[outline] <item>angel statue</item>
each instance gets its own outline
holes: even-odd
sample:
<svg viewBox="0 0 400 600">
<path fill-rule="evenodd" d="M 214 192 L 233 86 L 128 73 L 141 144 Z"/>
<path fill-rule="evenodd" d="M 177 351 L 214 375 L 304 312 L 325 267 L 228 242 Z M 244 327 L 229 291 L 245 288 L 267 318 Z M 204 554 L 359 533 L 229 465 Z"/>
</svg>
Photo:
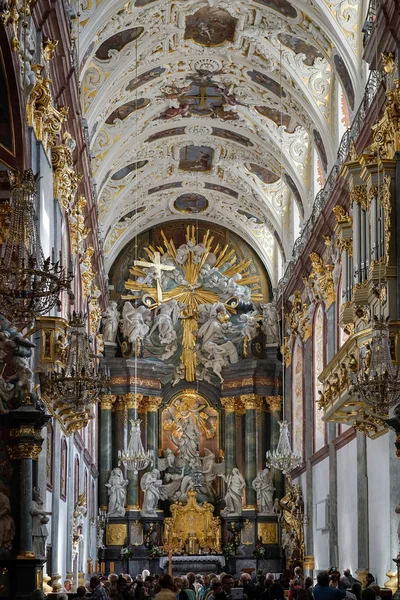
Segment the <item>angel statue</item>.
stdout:
<svg viewBox="0 0 400 600">
<path fill-rule="evenodd" d="M 244 491 L 246 485 L 245 480 L 238 469 L 234 468 L 231 474 L 226 476 L 222 474 L 218 475 L 222 477 L 226 484 L 226 490 L 224 499 L 227 507 L 222 511 L 222 514 L 229 515 L 240 515 L 242 512 L 242 499 Z"/>
<path fill-rule="evenodd" d="M 116 341 L 116 337 L 118 329 L 119 319 L 120 316 L 117 307 L 117 302 L 111 301 L 108 307 L 104 310 L 102 314 L 103 330 L 103 339 L 105 343 L 110 343 L 114 344 Z"/>
<path fill-rule="evenodd" d="M 149 334 L 149 338 L 154 332 L 158 332 L 159 344 L 165 347 L 164 353 L 160 357 L 161 360 L 166 360 L 174 354 L 178 348 L 177 335 L 175 328 L 179 318 L 179 307 L 176 300 L 173 299 L 168 302 L 162 304 L 155 312 L 154 323 Z"/>
<path fill-rule="evenodd" d="M 269 514 L 273 514 L 274 510 L 274 502 L 273 498 L 275 490 L 270 474 L 269 468 L 265 468 L 264 470 L 259 472 L 254 480 L 253 479 L 252 486 L 257 494 L 257 501 L 258 509 L 260 513 Z"/>
<path fill-rule="evenodd" d="M 173 467 L 176 459 L 175 455 L 171 449 L 167 448 L 164 452 L 164 457 L 162 458 L 158 458 L 157 463 L 158 470 L 161 471 L 161 472 Z"/>
<path fill-rule="evenodd" d="M 109 501 L 108 511 L 107 516 L 112 517 L 124 517 L 126 512 L 125 508 L 126 500 L 126 488 L 128 484 L 128 480 L 125 480 L 121 469 L 117 467 L 112 470 L 110 477 L 106 485 L 108 489 Z"/>
<path fill-rule="evenodd" d="M 130 343 L 135 343 L 138 338 L 141 340 L 147 335 L 150 329 L 151 319 L 151 311 L 143 305 L 135 309 L 128 300 L 124 305 L 122 312 L 122 329 L 124 337 L 128 339 Z"/>
<path fill-rule="evenodd" d="M 159 500 L 166 500 L 168 497 L 167 492 L 164 487 L 160 478 L 160 473 L 158 469 L 154 469 L 150 472 L 148 472 L 143 475 L 140 482 L 141 488 L 144 493 L 143 505 L 142 506 L 141 516 L 157 516 L 156 508 Z"/>
<path fill-rule="evenodd" d="M 221 373 L 223 367 L 230 363 L 232 364 L 238 362 L 238 354 L 235 346 L 232 341 L 228 340 L 226 336 L 230 331 L 231 325 L 227 311 L 223 303 L 217 302 L 212 305 L 208 304 L 201 305 L 199 312 L 201 319 L 205 321 L 198 331 L 198 336 L 201 346 L 201 353 L 198 360 L 208 369 L 212 371 L 219 379 L 222 384 L 224 380 Z"/>
</svg>

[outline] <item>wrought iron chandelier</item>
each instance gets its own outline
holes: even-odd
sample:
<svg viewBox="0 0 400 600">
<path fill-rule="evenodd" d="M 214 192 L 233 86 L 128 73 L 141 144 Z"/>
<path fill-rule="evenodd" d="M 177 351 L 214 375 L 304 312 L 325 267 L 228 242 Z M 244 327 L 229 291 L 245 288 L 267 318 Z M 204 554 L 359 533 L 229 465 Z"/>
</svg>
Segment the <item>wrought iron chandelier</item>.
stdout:
<svg viewBox="0 0 400 600">
<path fill-rule="evenodd" d="M 396 405 L 400 402 L 400 376 L 397 368 L 393 363 L 390 350 L 390 334 L 388 324 L 390 318 L 386 318 L 374 316 L 372 338 L 370 346 L 370 355 L 367 361 L 364 358 L 364 363 L 357 377 L 357 379 L 353 387 L 355 393 L 378 414 L 387 415 L 390 408 Z"/>
<path fill-rule="evenodd" d="M 105 373 L 99 370 L 96 359 L 91 354 L 90 343 L 86 328 L 86 317 L 82 314 L 74 311 L 70 319 L 69 324 L 67 354 L 65 365 L 61 370 L 51 372 L 44 377 L 44 391 L 51 397 L 60 398 L 76 412 L 80 412 L 95 402 L 100 395 L 107 393 L 108 379 Z"/>
<path fill-rule="evenodd" d="M 275 468 L 282 471 L 284 475 L 289 473 L 302 464 L 302 456 L 293 451 L 292 451 L 289 438 L 289 429 L 287 421 L 279 422 L 280 428 L 280 434 L 278 443 L 276 449 L 272 451 L 267 451 L 266 456 L 266 466 Z"/>
<path fill-rule="evenodd" d="M 128 448 L 124 451 L 118 450 L 119 466 L 124 465 L 127 470 L 132 471 L 136 474 L 150 465 L 151 467 L 154 463 L 154 453 L 150 450 L 145 451 L 141 439 L 141 419 L 130 419 L 131 427 L 131 433 Z"/>
<path fill-rule="evenodd" d="M 70 290 L 71 275 L 66 275 L 64 268 L 59 263 L 49 258 L 45 259 L 40 242 L 38 227 L 38 222 L 35 209 L 36 199 L 36 178 L 31 170 L 13 172 L 9 171 L 9 176 L 12 190 L 11 199 L 12 212 L 10 225 L 5 242 L 1 245 L 0 264 L 0 299 L 1 313 L 14 324 L 22 328 L 30 324 L 38 314 L 47 314 L 54 306 L 61 307 L 60 298 L 61 290 Z"/>
</svg>

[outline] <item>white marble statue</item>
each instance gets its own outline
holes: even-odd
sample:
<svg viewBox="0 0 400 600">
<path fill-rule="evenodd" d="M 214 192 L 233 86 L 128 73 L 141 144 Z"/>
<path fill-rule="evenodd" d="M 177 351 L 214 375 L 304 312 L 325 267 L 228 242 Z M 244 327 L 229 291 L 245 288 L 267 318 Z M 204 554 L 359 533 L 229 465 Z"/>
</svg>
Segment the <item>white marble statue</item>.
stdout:
<svg viewBox="0 0 400 600">
<path fill-rule="evenodd" d="M 0 549 L 7 551 L 12 550 L 12 544 L 15 534 L 15 524 L 12 516 L 11 511 L 10 501 L 7 495 L 0 491 Z"/>
<path fill-rule="evenodd" d="M 245 480 L 238 469 L 234 468 L 231 474 L 226 476 L 222 474 L 218 475 L 222 477 L 226 484 L 225 499 L 226 507 L 222 512 L 222 514 L 229 515 L 240 515 L 242 512 L 242 500 L 246 484 Z"/>
<path fill-rule="evenodd" d="M 222 384 L 223 378 L 221 374 L 222 368 L 227 365 L 236 363 L 238 360 L 238 354 L 234 343 L 226 338 L 230 331 L 231 325 L 227 311 L 223 303 L 217 302 L 212 305 L 206 304 L 201 306 L 199 311 L 201 320 L 205 320 L 203 325 L 199 328 L 197 336 L 200 343 L 200 348 L 199 361 L 208 370 L 218 377 Z"/>
<path fill-rule="evenodd" d="M 279 344 L 280 342 L 279 314 L 275 306 L 271 303 L 264 304 L 259 304 L 263 311 L 263 323 L 261 328 L 266 337 L 266 344 Z"/>
<path fill-rule="evenodd" d="M 162 458 L 158 458 L 157 462 L 157 466 L 159 471 L 164 471 L 168 469 L 173 467 L 176 459 L 175 455 L 171 449 L 167 448 L 163 453 L 164 453 L 164 457 Z"/>
<path fill-rule="evenodd" d="M 164 487 L 160 478 L 160 473 L 158 469 L 154 469 L 150 472 L 147 472 L 142 476 L 140 484 L 144 494 L 141 516 L 157 516 L 156 508 L 159 500 L 165 500 L 169 497 Z"/>
<path fill-rule="evenodd" d="M 119 312 L 117 309 L 117 302 L 111 301 L 109 305 L 102 314 L 103 328 L 103 339 L 105 343 L 115 343 L 118 330 L 119 321 L 120 317 Z"/>
<path fill-rule="evenodd" d="M 143 306 L 136 308 L 132 306 L 131 302 L 127 301 L 124 305 L 122 312 L 122 329 L 124 337 L 128 339 L 131 343 L 135 343 L 138 338 L 143 340 L 150 330 L 151 318 L 151 310 Z"/>
<path fill-rule="evenodd" d="M 153 332 L 158 332 L 159 342 L 162 346 L 165 346 L 165 352 L 160 357 L 161 360 L 166 360 L 172 356 L 176 351 L 178 346 L 177 335 L 175 328 L 179 318 L 179 307 L 177 301 L 173 299 L 161 305 L 156 311 L 153 325 L 148 336 L 151 336 Z"/>
<path fill-rule="evenodd" d="M 185 418 L 182 418 L 177 424 L 177 430 L 180 435 L 171 434 L 170 439 L 179 450 L 179 456 L 188 463 L 196 464 L 199 462 L 198 451 L 201 437 L 197 423 L 191 414 Z"/>
<path fill-rule="evenodd" d="M 274 496 L 275 488 L 273 484 L 269 469 L 265 468 L 264 470 L 259 472 L 254 480 L 253 479 L 252 486 L 257 494 L 257 504 L 259 512 L 265 514 L 274 514 Z"/>
<path fill-rule="evenodd" d="M 34 488 L 32 494 L 32 509 L 31 507 L 32 523 L 33 551 L 36 558 L 45 558 L 46 554 L 46 541 L 48 534 L 47 524 L 49 521 L 48 515 L 51 515 L 51 512 L 46 512 L 43 507 L 43 502 L 39 488 Z"/>
<path fill-rule="evenodd" d="M 202 244 L 196 244 L 190 240 L 185 244 L 181 245 L 178 249 L 176 255 L 176 262 L 179 264 L 184 264 L 187 260 L 190 252 L 192 254 L 192 263 L 199 263 L 203 254 L 207 251 L 206 247 Z"/>
<path fill-rule="evenodd" d="M 212 502 L 217 499 L 217 493 L 215 489 L 213 484 L 217 476 L 223 474 L 225 470 L 225 462 L 216 463 L 216 455 L 210 450 L 204 447 L 204 456 L 202 460 L 202 472 L 204 476 L 206 493 L 209 501 Z"/>
<path fill-rule="evenodd" d="M 247 338 L 250 341 L 256 337 L 258 332 L 257 311 L 251 311 L 241 315 L 239 320 L 243 326 L 242 334 L 243 338 Z"/>
<path fill-rule="evenodd" d="M 112 470 L 110 477 L 106 486 L 108 488 L 109 502 L 107 517 L 124 517 L 126 512 L 125 508 L 126 500 L 126 488 L 129 481 L 124 479 L 121 469 L 117 467 Z"/>
</svg>

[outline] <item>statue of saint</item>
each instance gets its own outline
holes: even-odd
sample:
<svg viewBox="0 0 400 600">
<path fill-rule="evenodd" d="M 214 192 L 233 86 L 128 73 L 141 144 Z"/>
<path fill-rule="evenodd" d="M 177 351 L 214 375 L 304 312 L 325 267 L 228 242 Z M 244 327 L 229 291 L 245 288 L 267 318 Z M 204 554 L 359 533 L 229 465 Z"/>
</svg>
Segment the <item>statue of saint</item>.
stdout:
<svg viewBox="0 0 400 600">
<path fill-rule="evenodd" d="M 32 509 L 31 507 L 32 523 L 33 549 L 36 558 L 45 558 L 46 554 L 46 541 L 48 534 L 47 524 L 49 521 L 48 515 L 51 515 L 51 512 L 46 512 L 43 507 L 43 502 L 39 488 L 33 488 L 32 497 Z"/>
<path fill-rule="evenodd" d="M 180 457 L 182 458 L 190 464 L 195 464 L 199 463 L 198 449 L 200 442 L 200 432 L 196 422 L 190 414 L 188 418 L 183 419 L 179 422 L 174 419 L 177 425 L 177 430 L 182 434 L 178 436 L 171 434 L 170 439 L 178 448 Z"/>
<path fill-rule="evenodd" d="M 0 491 L 0 555 L 2 550 L 8 553 L 12 548 L 12 544 L 15 534 L 15 524 L 13 518 L 11 514 L 11 510 L 10 501 L 7 495 Z"/>
<path fill-rule="evenodd" d="M 224 499 L 227 507 L 223 510 L 223 514 L 228 515 L 240 515 L 242 512 L 242 499 L 244 491 L 246 485 L 245 480 L 238 469 L 234 468 L 231 474 L 227 476 L 220 474 L 218 476 L 222 477 L 226 484 L 226 490 Z"/>
<path fill-rule="evenodd" d="M 223 367 L 230 363 L 232 364 L 238 362 L 238 355 L 237 350 L 233 342 L 227 339 L 227 334 L 230 329 L 229 316 L 225 307 L 220 301 L 212 305 L 201 305 L 199 312 L 202 319 L 206 319 L 203 325 L 199 328 L 197 336 L 201 344 L 201 352 L 199 358 L 199 362 L 218 377 L 221 383 L 224 381 L 221 372 Z"/>
<path fill-rule="evenodd" d="M 266 468 L 258 473 L 256 478 L 253 480 L 252 485 L 253 489 L 257 492 L 257 501 L 258 509 L 260 513 L 269 514 L 273 514 L 274 510 L 274 502 L 273 498 L 275 490 L 270 474 L 269 468 Z"/>
<path fill-rule="evenodd" d="M 279 316 L 278 312 L 275 306 L 271 303 L 267 303 L 265 304 L 259 304 L 263 311 L 263 319 L 262 330 L 266 337 L 266 344 L 279 344 L 280 341 Z"/>
<path fill-rule="evenodd" d="M 157 469 L 153 469 L 151 472 L 147 472 L 142 476 L 140 484 L 144 494 L 141 516 L 157 516 L 156 509 L 159 500 L 165 500 L 169 497 L 164 487 L 160 478 L 160 473 Z"/>
<path fill-rule="evenodd" d="M 134 308 L 128 300 L 124 305 L 122 312 L 122 328 L 124 337 L 128 339 L 130 342 L 135 343 L 138 338 L 142 340 L 148 333 L 150 329 L 151 317 L 150 310 L 144 306 Z"/>
<path fill-rule="evenodd" d="M 109 502 L 108 512 L 107 515 L 111 517 L 121 517 L 125 516 L 126 492 L 126 488 L 128 484 L 128 480 L 124 480 L 123 473 L 119 467 L 112 469 L 110 477 L 106 486 L 108 488 Z"/>
<path fill-rule="evenodd" d="M 290 564 L 297 561 L 303 561 L 305 552 L 304 539 L 304 504 L 301 489 L 299 485 L 293 484 L 289 477 L 287 480 L 287 490 L 285 495 L 280 501 L 280 506 L 282 510 L 282 544 L 286 551 Z"/>
<path fill-rule="evenodd" d="M 216 463 L 216 459 L 215 454 L 208 449 L 209 448 L 204 448 L 204 457 L 202 460 L 202 471 L 204 476 L 205 482 L 205 487 L 206 493 L 210 502 L 217 500 L 217 493 L 213 485 L 213 483 L 218 475 L 223 474 L 225 470 L 225 462 Z"/>
<path fill-rule="evenodd" d="M 103 339 L 105 343 L 115 343 L 118 330 L 119 320 L 120 316 L 117 307 L 117 302 L 111 301 L 108 307 L 104 310 L 102 314 L 103 332 Z"/>
<path fill-rule="evenodd" d="M 156 310 L 154 322 L 149 334 L 149 336 L 156 332 L 158 333 L 159 344 L 165 347 L 165 351 L 160 357 L 161 360 L 166 360 L 174 354 L 178 348 L 177 335 L 175 328 L 179 318 L 179 307 L 176 300 L 173 299 L 163 304 Z"/>
</svg>

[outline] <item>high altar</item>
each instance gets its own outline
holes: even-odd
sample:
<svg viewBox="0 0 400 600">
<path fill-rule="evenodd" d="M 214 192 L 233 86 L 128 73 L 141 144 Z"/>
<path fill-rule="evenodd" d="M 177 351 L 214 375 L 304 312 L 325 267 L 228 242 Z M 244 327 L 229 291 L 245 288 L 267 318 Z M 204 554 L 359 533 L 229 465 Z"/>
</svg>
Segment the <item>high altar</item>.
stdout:
<svg viewBox="0 0 400 600">
<path fill-rule="evenodd" d="M 101 400 L 100 478 L 99 485 L 101 516 L 98 532 L 99 562 L 105 571 L 114 570 L 122 559 L 133 575 L 145 568 L 154 571 L 165 565 L 166 559 L 189 560 L 202 571 L 224 564 L 233 572 L 259 567 L 278 573 L 282 568 L 280 517 L 282 512 L 278 502 L 284 494 L 281 472 L 265 469 L 265 452 L 277 444 L 282 407 L 280 338 L 277 313 L 270 301 L 270 285 L 267 274 L 252 249 L 235 235 L 216 225 L 204 223 L 182 228 L 172 221 L 162 229 L 154 229 L 138 237 L 138 252 L 131 243 L 122 252 L 112 271 L 113 299 L 103 316 L 104 360 L 111 374 L 111 393 Z M 153 461 L 138 473 L 126 469 L 122 459 L 141 444 L 151 453 Z M 207 568 L 204 557 L 214 557 Z M 141 440 L 136 436 L 141 427 Z"/>
</svg>

